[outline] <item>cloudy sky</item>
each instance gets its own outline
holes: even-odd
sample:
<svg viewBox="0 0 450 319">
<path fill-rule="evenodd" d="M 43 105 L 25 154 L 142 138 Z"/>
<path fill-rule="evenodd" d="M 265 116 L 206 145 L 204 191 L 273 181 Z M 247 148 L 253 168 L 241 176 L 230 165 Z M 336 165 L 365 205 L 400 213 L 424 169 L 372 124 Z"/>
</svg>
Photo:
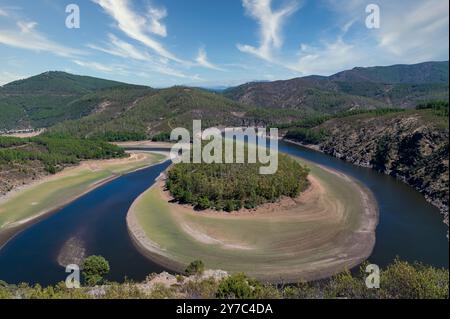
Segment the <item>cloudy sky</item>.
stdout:
<svg viewBox="0 0 450 319">
<path fill-rule="evenodd" d="M 433 60 L 449 60 L 449 4 L 448 0 L 258 0 L 66 0 L 0 0 L 0 85 L 21 78 L 51 70 L 58 70 L 159 87 L 182 84 L 204 86 L 234 85 L 250 81 L 284 79 L 313 74 L 328 75 L 357 66 L 389 65 L 399 63 L 414 63 Z M 374 2 L 380 7 L 380 29 L 366 28 L 366 6 Z M 66 28 L 67 4 L 77 4 L 80 10 L 80 29 Z"/>
</svg>

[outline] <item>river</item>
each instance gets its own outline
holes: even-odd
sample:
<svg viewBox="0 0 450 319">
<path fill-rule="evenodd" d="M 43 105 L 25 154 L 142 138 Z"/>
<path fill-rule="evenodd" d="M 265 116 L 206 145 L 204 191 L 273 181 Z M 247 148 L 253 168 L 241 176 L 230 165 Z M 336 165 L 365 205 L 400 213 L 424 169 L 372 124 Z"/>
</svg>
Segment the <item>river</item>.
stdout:
<svg viewBox="0 0 450 319">
<path fill-rule="evenodd" d="M 161 172 L 165 170 L 170 163 L 166 162 L 122 176 L 90 192 L 43 220 L 31 226 L 17 235 L 0 250 L 0 279 L 10 283 L 30 282 L 46 285 L 64 281 L 67 275 L 57 261 L 65 245 L 72 240 L 84 251 L 85 255 L 102 255 L 110 262 L 111 270 L 108 280 L 121 281 L 125 279 L 142 280 L 151 273 L 165 271 L 162 267 L 141 255 L 134 246 L 127 231 L 126 216 L 129 207 L 138 196 L 152 185 Z M 419 192 L 389 176 L 384 175 L 367 168 L 358 167 L 325 154 L 294 145 L 281 143 L 279 147 L 281 151 L 343 172 L 355 178 L 371 190 L 376 198 L 380 212 L 380 220 L 376 233 L 376 245 L 369 261 L 383 267 L 397 257 L 409 261 L 418 261 L 438 267 L 448 268 L 449 260 L 449 244 L 446 237 L 447 229 L 438 210 L 427 202 Z"/>
</svg>

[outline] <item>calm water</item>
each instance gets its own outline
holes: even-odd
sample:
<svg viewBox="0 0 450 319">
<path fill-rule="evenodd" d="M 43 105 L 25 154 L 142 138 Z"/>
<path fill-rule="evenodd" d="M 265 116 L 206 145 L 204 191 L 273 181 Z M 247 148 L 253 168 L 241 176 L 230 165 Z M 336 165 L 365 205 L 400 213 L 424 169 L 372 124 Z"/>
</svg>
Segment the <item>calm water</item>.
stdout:
<svg viewBox="0 0 450 319">
<path fill-rule="evenodd" d="M 101 187 L 82 197 L 45 220 L 28 228 L 13 239 L 0 251 L 0 279 L 12 283 L 25 282 L 47 284 L 52 284 L 64 280 L 66 275 L 63 268 L 56 261 L 57 257 L 67 240 L 74 237 L 82 241 L 88 255 L 96 254 L 104 256 L 111 264 L 111 273 L 108 279 L 122 281 L 125 277 L 141 281 L 150 273 L 163 271 L 163 268 L 142 256 L 134 247 L 129 237 L 126 226 L 126 214 L 132 202 L 144 191 L 153 184 L 155 179 L 169 164 L 168 162 L 123 176 Z M 380 221 L 377 231 L 377 242 L 370 261 L 382 266 L 392 261 L 396 256 L 409 261 L 419 261 L 439 267 L 448 267 L 449 259 L 449 247 L 446 235 L 447 230 L 437 209 L 426 202 L 418 192 L 391 177 L 377 173 L 369 169 L 357 167 L 327 155 L 292 145 L 280 143 L 281 151 L 339 170 L 355 178 L 368 187 L 374 194 L 380 208 Z"/>
</svg>

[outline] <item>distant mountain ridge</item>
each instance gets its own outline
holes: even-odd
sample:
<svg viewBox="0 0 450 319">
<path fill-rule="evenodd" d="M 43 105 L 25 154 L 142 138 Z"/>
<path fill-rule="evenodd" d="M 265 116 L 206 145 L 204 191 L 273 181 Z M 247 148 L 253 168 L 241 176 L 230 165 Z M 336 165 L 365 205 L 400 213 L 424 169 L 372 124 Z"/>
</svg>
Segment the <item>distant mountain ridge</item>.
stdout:
<svg viewBox="0 0 450 319">
<path fill-rule="evenodd" d="M 349 82 L 364 81 L 387 84 L 397 84 L 401 83 L 416 84 L 443 83 L 448 83 L 449 79 L 449 64 L 448 60 L 443 62 L 427 62 L 410 65 L 403 64 L 388 66 L 361 68 L 363 67 L 357 67 L 351 70 L 340 72 L 330 77 L 331 80 L 336 81 L 345 81 Z"/>
<path fill-rule="evenodd" d="M 254 82 L 228 89 L 223 93 L 226 97 L 245 104 L 282 109 L 303 109 L 328 113 L 334 113 L 344 110 L 359 108 L 398 107 L 406 108 L 412 107 L 421 102 L 433 99 L 448 99 L 449 62 L 428 62 L 411 65 L 396 65 L 384 67 L 355 68 L 351 70 L 341 72 L 328 77 L 322 76 L 310 76 L 282 81 L 260 83 Z"/>
<path fill-rule="evenodd" d="M 202 119 L 207 123 L 213 125 L 267 125 L 293 121 L 311 114 L 332 114 L 355 109 L 375 109 L 389 107 L 413 107 L 423 101 L 448 99 L 448 62 L 427 62 L 414 65 L 398 65 L 387 67 L 355 68 L 329 77 L 311 76 L 284 81 L 247 83 L 221 92 L 187 87 L 178 87 L 159 89 L 55 71 L 49 72 L 7 84 L 0 88 L 0 131 L 36 128 L 48 128 L 56 125 L 59 133 L 68 133 L 80 136 L 98 136 L 107 135 L 114 139 L 114 135 L 136 137 L 149 136 L 170 130 L 175 125 L 185 125 L 193 119 Z"/>
</svg>

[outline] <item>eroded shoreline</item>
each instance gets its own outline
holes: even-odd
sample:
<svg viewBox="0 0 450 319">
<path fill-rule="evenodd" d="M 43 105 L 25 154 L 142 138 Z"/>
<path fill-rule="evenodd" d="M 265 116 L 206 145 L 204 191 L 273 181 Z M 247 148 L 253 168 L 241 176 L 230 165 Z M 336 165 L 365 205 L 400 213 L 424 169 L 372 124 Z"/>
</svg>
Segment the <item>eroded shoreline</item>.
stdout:
<svg viewBox="0 0 450 319">
<path fill-rule="evenodd" d="M 159 160 L 156 158 L 154 159 L 142 152 L 130 152 L 130 157 L 123 159 L 95 160 L 84 161 L 78 166 L 68 168 L 54 175 L 45 177 L 36 181 L 18 188 L 1 197 L 0 198 L 0 205 L 7 203 L 26 192 L 50 182 L 58 181 L 84 169 L 88 169 L 94 172 L 102 165 L 123 165 L 130 164 L 135 167 L 128 168 L 125 167 L 123 171 L 111 172 L 111 175 L 97 180 L 90 184 L 81 192 L 76 193 L 60 203 L 53 205 L 36 213 L 29 217 L 17 220 L 13 222 L 0 225 L 0 250 L 11 240 L 17 235 L 29 227 L 47 218 L 69 204 L 92 191 L 118 178 L 123 175 L 144 169 L 162 162 L 168 159 L 167 154 L 160 152 L 151 152 L 154 153 L 164 155 L 163 159 Z M 0 214 L 2 213 L 0 208 Z"/>
</svg>

